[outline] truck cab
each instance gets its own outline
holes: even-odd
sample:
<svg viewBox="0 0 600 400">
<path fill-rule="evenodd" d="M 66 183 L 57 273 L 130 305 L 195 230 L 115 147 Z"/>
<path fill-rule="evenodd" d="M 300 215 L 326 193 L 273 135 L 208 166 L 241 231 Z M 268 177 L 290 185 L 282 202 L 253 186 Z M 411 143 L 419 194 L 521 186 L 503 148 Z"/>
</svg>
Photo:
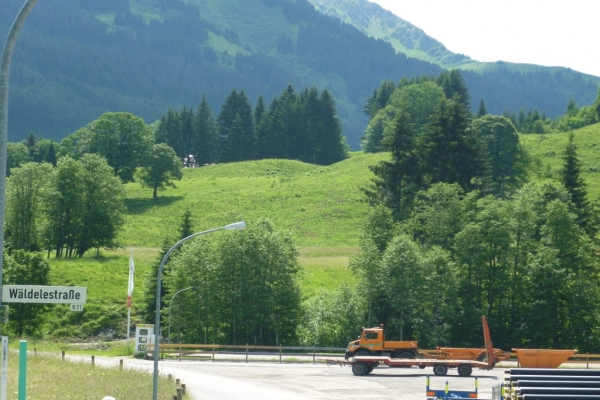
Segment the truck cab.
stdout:
<svg viewBox="0 0 600 400">
<path fill-rule="evenodd" d="M 415 358 L 418 351 L 418 341 L 386 341 L 383 326 L 370 328 L 363 328 L 362 333 L 357 340 L 350 342 L 347 347 L 345 354 L 346 359 L 357 356 L 387 356 L 393 358 Z"/>
</svg>

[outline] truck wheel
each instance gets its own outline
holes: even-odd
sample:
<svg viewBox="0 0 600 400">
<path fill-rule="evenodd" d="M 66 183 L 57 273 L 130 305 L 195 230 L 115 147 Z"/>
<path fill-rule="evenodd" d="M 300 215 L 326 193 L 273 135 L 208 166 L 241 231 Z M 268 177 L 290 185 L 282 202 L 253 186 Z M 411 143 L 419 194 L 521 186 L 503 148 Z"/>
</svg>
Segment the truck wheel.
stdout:
<svg viewBox="0 0 600 400">
<path fill-rule="evenodd" d="M 458 366 L 458 372 L 459 376 L 465 377 L 469 377 L 470 376 L 472 372 L 472 368 L 471 365 L 466 364 L 462 364 Z"/>
<path fill-rule="evenodd" d="M 414 353 L 407 351 L 402 351 L 398 353 L 396 358 L 403 359 L 414 359 L 415 357 Z"/>
<path fill-rule="evenodd" d="M 354 375 L 361 376 L 367 375 L 370 371 L 369 372 L 369 368 L 365 363 L 357 362 L 352 365 L 352 371 Z"/>
<path fill-rule="evenodd" d="M 367 350 L 359 350 L 355 352 L 354 356 L 360 356 L 367 357 L 371 356 L 371 353 Z"/>
<path fill-rule="evenodd" d="M 442 364 L 435 364 L 433 367 L 433 371 L 436 376 L 444 376 L 447 374 L 448 368 L 446 365 Z"/>
</svg>

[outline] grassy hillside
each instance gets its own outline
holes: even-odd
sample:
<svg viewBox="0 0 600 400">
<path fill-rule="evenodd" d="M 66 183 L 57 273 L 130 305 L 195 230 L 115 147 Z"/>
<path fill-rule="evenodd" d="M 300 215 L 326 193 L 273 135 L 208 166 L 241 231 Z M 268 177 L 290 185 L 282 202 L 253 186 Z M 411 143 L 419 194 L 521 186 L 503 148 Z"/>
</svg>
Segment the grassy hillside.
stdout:
<svg viewBox="0 0 600 400">
<path fill-rule="evenodd" d="M 140 247 L 160 247 L 164 238 L 175 234 L 185 211 L 190 211 L 197 230 L 205 230 L 241 220 L 251 222 L 261 218 L 269 218 L 277 228 L 291 231 L 298 245 L 302 247 L 328 247 L 353 246 L 357 244 L 363 217 L 368 207 L 364 200 L 359 188 L 366 186 L 372 175 L 368 166 L 388 156 L 380 154 L 376 155 L 356 154 L 344 161 L 327 167 L 316 166 L 288 160 L 266 160 L 208 166 L 184 171 L 183 179 L 176 183 L 177 188 L 160 192 L 158 200 L 152 200 L 152 191 L 135 183 L 126 186 L 128 197 L 127 204 L 128 212 L 127 221 L 119 240 L 127 246 Z"/>
<path fill-rule="evenodd" d="M 368 167 L 387 157 L 385 154 L 371 154 L 353 153 L 351 158 L 327 167 L 317 166 L 289 160 L 268 160 L 216 165 L 184 170 L 183 180 L 176 182 L 177 188 L 159 192 L 158 200 L 152 200 L 152 190 L 141 187 L 139 183 L 127 184 L 127 219 L 119 239 L 125 247 L 148 248 L 160 248 L 165 238 L 170 239 L 176 235 L 182 216 L 186 210 L 190 211 L 197 230 L 205 230 L 241 220 L 251 222 L 264 217 L 274 222 L 275 226 L 292 232 L 298 246 L 308 249 L 351 247 L 357 246 L 364 215 L 368 209 L 360 189 L 367 185 L 372 176 Z M 566 133 L 540 135 L 520 135 L 521 141 L 537 162 L 532 169 L 532 179 L 549 175 L 557 178 L 562 164 L 562 156 L 569 137 Z M 600 123 L 574 131 L 583 175 L 589 186 L 590 199 L 594 201 L 600 194 L 600 182 L 596 178 L 600 171 Z"/>
<path fill-rule="evenodd" d="M 568 142 L 568 133 L 556 133 L 541 135 L 529 134 L 520 136 L 521 141 L 525 147 L 535 159 L 537 163 L 536 167 L 532 170 L 532 178 L 535 179 L 549 176 L 558 179 L 563 165 L 562 157 Z M 591 202 L 600 199 L 600 124 L 595 124 L 574 131 L 574 141 L 578 148 L 577 153 L 582 165 L 582 176 L 588 186 L 588 197 Z"/>
</svg>

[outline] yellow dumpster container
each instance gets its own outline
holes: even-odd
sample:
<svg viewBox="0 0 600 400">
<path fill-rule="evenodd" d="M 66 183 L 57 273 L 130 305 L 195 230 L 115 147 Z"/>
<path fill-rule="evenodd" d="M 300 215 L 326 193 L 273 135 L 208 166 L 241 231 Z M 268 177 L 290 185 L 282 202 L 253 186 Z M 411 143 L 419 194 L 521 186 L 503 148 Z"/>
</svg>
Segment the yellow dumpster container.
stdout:
<svg viewBox="0 0 600 400">
<path fill-rule="evenodd" d="M 516 353 L 519 364 L 521 368 L 557 368 L 564 362 L 577 353 L 577 350 L 565 350 L 543 349 L 511 349 Z"/>
</svg>

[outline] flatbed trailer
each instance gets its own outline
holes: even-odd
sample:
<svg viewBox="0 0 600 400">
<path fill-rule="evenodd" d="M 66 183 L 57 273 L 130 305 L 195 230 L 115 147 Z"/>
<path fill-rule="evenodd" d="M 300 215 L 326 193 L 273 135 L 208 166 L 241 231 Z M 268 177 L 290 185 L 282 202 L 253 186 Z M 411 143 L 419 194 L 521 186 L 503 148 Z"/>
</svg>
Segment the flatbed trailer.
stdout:
<svg viewBox="0 0 600 400">
<path fill-rule="evenodd" d="M 488 370 L 492 369 L 495 364 L 494 350 L 488 325 L 485 317 L 482 317 L 483 332 L 487 361 L 462 360 L 436 359 L 432 358 L 393 358 L 382 356 L 359 356 L 351 357 L 347 360 L 326 360 L 328 365 L 335 364 L 342 366 L 351 364 L 354 375 L 361 376 L 367 375 L 372 372 L 375 367 L 384 364 L 392 368 L 417 366 L 421 368 L 425 368 L 431 366 L 435 375 L 440 376 L 445 376 L 450 368 L 457 368 L 459 377 L 467 377 L 471 375 L 473 368 L 477 367 Z"/>
<path fill-rule="evenodd" d="M 354 375 L 361 376 L 367 375 L 372 372 L 375 367 L 385 365 L 391 368 L 403 368 L 417 366 L 420 368 L 433 367 L 433 371 L 436 376 L 445 376 L 450 368 L 456 368 L 459 376 L 466 377 L 471 376 L 473 368 L 491 369 L 487 362 L 464 360 L 430 359 L 426 358 L 418 359 L 396 359 L 388 357 L 378 356 L 360 356 L 352 357 L 347 360 L 327 360 L 328 365 L 335 364 L 343 366 L 348 365 L 352 367 L 352 371 Z"/>
</svg>

